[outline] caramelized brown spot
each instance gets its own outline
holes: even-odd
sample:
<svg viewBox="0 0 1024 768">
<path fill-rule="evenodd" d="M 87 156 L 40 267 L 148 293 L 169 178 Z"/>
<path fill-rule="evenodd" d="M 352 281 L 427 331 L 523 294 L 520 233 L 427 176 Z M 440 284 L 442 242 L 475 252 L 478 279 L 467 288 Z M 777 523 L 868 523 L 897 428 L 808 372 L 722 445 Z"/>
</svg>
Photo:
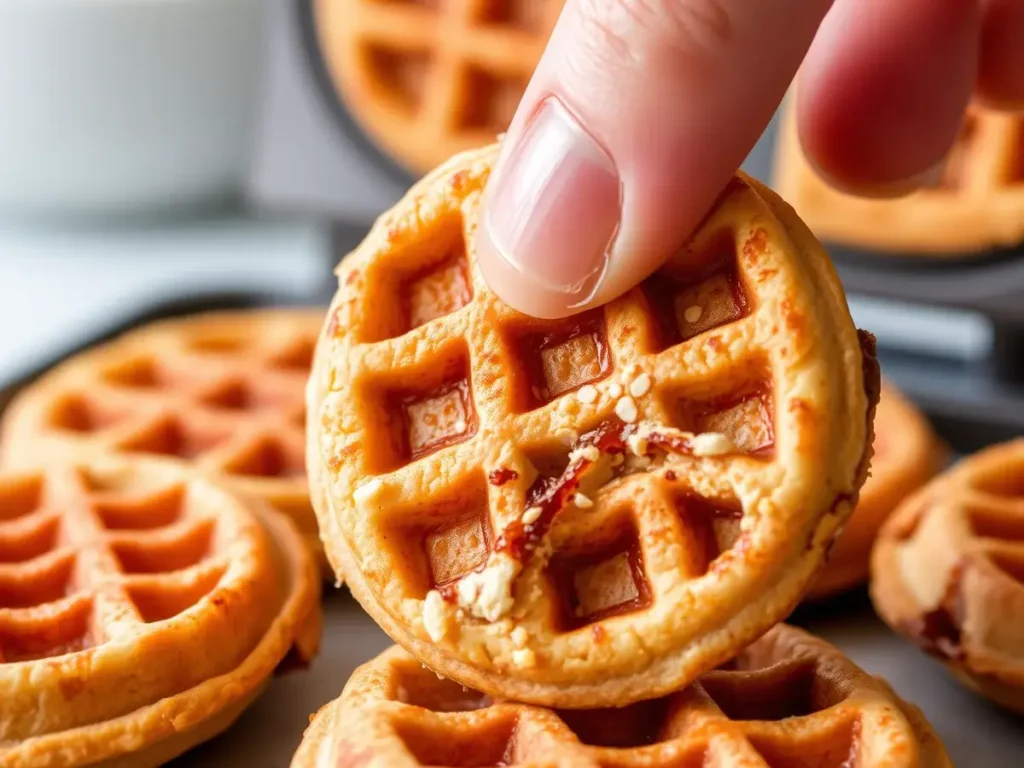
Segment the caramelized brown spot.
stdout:
<svg viewBox="0 0 1024 768">
<path fill-rule="evenodd" d="M 519 475 L 515 470 L 505 467 L 500 467 L 491 471 L 488 476 L 489 484 L 496 486 L 501 486 L 510 481 L 517 479 Z"/>
</svg>

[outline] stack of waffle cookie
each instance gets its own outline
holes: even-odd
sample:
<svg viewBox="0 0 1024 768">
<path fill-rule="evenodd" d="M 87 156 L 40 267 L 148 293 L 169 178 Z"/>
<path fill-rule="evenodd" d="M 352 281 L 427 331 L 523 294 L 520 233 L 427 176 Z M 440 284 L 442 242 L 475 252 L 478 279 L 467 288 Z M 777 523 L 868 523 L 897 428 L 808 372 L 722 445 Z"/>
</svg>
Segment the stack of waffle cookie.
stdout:
<svg viewBox="0 0 1024 768">
<path fill-rule="evenodd" d="M 780 623 L 813 587 L 829 552 L 855 508 L 868 473 L 880 380 L 871 337 L 855 329 L 829 259 L 804 225 L 777 195 L 742 174 L 732 180 L 688 246 L 641 286 L 605 306 L 560 322 L 526 318 L 504 305 L 482 280 L 472 245 L 480 196 L 498 151 L 493 147 L 455 157 L 416 185 L 338 268 L 339 287 L 320 333 L 307 392 L 307 467 L 326 557 L 367 612 L 399 645 L 356 671 L 341 696 L 316 715 L 295 758 L 294 766 L 948 766 L 946 753 L 918 710 L 821 641 Z"/>
</svg>

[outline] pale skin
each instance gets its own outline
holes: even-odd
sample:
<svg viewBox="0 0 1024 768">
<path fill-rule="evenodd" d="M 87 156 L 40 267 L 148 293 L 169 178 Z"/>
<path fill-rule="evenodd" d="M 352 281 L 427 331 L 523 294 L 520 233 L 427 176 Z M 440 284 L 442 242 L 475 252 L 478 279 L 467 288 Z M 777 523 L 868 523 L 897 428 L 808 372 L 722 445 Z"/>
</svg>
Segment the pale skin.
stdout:
<svg viewBox="0 0 1024 768">
<path fill-rule="evenodd" d="M 514 308 L 539 317 L 563 317 L 617 297 L 645 278 L 681 246 L 760 136 L 800 68 L 797 104 L 800 140 L 809 159 L 831 183 L 852 193 L 871 196 L 904 194 L 935 177 L 955 137 L 969 100 L 1004 109 L 1024 109 L 1024 0 L 568 0 L 503 143 L 501 157 L 487 189 L 477 246 L 484 275 L 493 289 Z"/>
</svg>

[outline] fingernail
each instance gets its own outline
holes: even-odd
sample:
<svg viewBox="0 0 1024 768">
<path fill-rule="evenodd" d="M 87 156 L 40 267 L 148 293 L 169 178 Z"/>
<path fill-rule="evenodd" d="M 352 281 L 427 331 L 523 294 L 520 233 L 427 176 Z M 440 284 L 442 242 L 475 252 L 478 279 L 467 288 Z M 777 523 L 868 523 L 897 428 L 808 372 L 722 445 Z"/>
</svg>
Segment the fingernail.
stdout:
<svg viewBox="0 0 1024 768">
<path fill-rule="evenodd" d="M 621 183 L 614 162 L 559 101 L 551 97 L 542 104 L 517 144 L 506 150 L 510 153 L 499 162 L 496 175 L 491 181 L 485 203 L 483 227 L 497 255 L 539 288 L 566 294 L 568 298 L 588 296 L 595 289 L 606 268 L 609 251 L 619 225 L 621 206 Z"/>
</svg>

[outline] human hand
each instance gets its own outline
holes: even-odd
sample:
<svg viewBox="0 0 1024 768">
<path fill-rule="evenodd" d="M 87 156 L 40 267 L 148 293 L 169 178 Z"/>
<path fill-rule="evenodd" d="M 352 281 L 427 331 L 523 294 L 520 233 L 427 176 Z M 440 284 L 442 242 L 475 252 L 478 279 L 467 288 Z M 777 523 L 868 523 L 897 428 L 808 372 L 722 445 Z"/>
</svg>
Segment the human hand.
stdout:
<svg viewBox="0 0 1024 768">
<path fill-rule="evenodd" d="M 967 103 L 973 96 L 996 106 L 1024 104 L 1024 0 L 625 0 L 568 0 L 503 143 L 501 157 L 487 189 L 476 243 L 484 276 L 495 291 L 514 308 L 539 317 L 560 317 L 612 300 L 652 273 L 684 243 L 768 124 L 803 59 L 797 102 L 799 133 L 808 159 L 836 186 L 858 194 L 902 194 L 935 177 L 956 136 Z"/>
</svg>

